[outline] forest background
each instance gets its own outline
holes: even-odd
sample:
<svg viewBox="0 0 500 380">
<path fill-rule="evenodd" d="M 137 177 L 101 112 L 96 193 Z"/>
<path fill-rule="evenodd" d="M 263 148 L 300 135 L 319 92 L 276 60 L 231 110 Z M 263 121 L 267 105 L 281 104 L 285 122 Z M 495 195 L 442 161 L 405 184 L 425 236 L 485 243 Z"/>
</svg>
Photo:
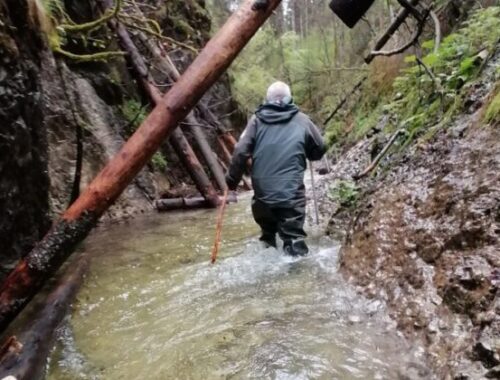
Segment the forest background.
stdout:
<svg viewBox="0 0 500 380">
<path fill-rule="evenodd" d="M 473 25 L 466 36 L 450 35 L 459 18 L 464 16 L 471 5 L 466 1 L 441 0 L 433 2 L 434 18 L 428 18 L 419 42 L 403 54 L 377 58 L 369 65 L 365 65 L 364 58 L 378 38 L 392 22 L 401 7 L 396 0 L 377 0 L 364 18 L 352 29 L 347 28 L 328 8 L 329 0 L 289 0 L 283 2 L 270 20 L 256 35 L 230 69 L 232 93 L 249 116 L 262 101 L 268 84 L 276 80 L 283 80 L 291 85 L 295 101 L 324 131 L 331 152 L 339 154 L 375 128 L 382 114 L 388 110 L 397 116 L 393 128 L 406 127 L 410 139 L 424 132 L 422 127 L 432 125 L 445 116 L 463 84 L 474 77 L 474 57 L 480 49 L 497 42 L 498 32 L 494 32 L 497 7 L 473 19 Z M 237 6 L 238 0 L 209 0 L 207 4 L 212 15 L 214 31 Z M 395 34 L 384 49 L 389 50 L 403 45 L 412 39 L 418 24 L 409 18 Z M 450 84 L 447 101 L 434 102 L 435 88 L 431 88 L 432 79 L 425 72 L 427 68 L 439 78 L 442 85 Z M 348 101 L 333 118 L 328 118 L 347 94 Z M 356 84 L 365 79 L 361 90 L 349 95 Z M 415 84 L 422 90 L 419 94 L 411 93 Z M 436 31 L 442 47 L 436 46 Z M 480 5 L 494 5 L 495 1 Z M 425 110 L 434 107 L 430 114 Z M 437 103 L 441 105 L 437 113 Z"/>
</svg>

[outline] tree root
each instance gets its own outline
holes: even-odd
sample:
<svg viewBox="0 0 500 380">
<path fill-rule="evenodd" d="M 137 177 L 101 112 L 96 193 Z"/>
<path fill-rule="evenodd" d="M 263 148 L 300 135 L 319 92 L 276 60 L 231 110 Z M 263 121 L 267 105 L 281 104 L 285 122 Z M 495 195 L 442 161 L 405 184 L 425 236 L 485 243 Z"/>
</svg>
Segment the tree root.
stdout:
<svg viewBox="0 0 500 380">
<path fill-rule="evenodd" d="M 116 4 L 114 8 L 108 12 L 107 12 L 100 18 L 96 20 L 87 23 L 72 25 L 74 24 L 62 24 L 58 26 L 58 30 L 60 30 L 66 33 L 80 33 L 89 32 L 103 25 L 113 18 L 118 17 L 119 13 L 121 10 L 123 0 L 116 0 Z"/>
<path fill-rule="evenodd" d="M 197 54 L 198 50 L 190 45 L 180 42 L 172 38 L 168 37 L 149 28 L 140 26 L 132 23 L 127 22 L 121 19 L 121 23 L 128 28 L 135 29 L 162 40 L 166 41 L 171 44 L 191 51 Z"/>
<path fill-rule="evenodd" d="M 75 54 L 65 50 L 60 47 L 53 47 L 52 49 L 54 52 L 72 60 L 79 62 L 103 61 L 107 61 L 109 59 L 118 57 L 122 57 L 126 54 L 121 51 L 101 52 L 89 54 Z"/>
</svg>

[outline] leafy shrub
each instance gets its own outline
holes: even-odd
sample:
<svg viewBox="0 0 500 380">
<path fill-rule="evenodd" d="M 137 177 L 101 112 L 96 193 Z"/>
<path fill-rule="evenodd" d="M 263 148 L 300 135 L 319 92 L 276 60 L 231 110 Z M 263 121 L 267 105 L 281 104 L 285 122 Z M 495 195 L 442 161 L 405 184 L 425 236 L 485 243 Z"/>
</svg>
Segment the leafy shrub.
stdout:
<svg viewBox="0 0 500 380">
<path fill-rule="evenodd" d="M 360 195 L 360 189 L 354 182 L 341 180 L 337 182 L 330 188 L 329 197 L 334 201 L 338 202 L 343 207 L 349 208 L 353 208 L 357 205 Z"/>
<path fill-rule="evenodd" d="M 388 115 L 388 129 L 405 128 L 408 132 L 405 146 L 424 133 L 429 136 L 443 126 L 461 110 L 464 95 L 482 69 L 483 53 L 493 53 L 500 38 L 500 6 L 476 10 L 461 29 L 445 38 L 436 52 L 434 50 L 434 41 L 426 41 L 421 45 L 425 53 L 421 60 L 423 65 L 418 62 L 417 57 L 413 55 L 405 58 L 408 67 L 402 70 L 400 75 L 394 81 L 391 91 L 376 92 L 374 86 L 368 86 L 362 94 L 361 99 L 351 112 L 354 122 L 338 118 L 330 123 L 327 129 L 328 141 L 332 143 L 352 143 L 365 136 L 368 131 L 377 125 L 383 114 Z M 370 75 L 370 82 L 380 83 L 380 79 L 373 80 L 373 75 L 380 75 L 373 71 Z M 495 101 L 493 99 L 491 109 L 495 109 Z M 486 113 L 491 116 L 493 110 Z M 350 123 L 354 124 L 348 129 Z M 394 72 L 393 66 L 390 72 Z"/>
<path fill-rule="evenodd" d="M 396 117 L 396 123 L 408 130 L 410 139 L 431 128 L 436 130 L 447 122 L 459 111 L 462 104 L 462 96 L 469 83 L 476 78 L 482 67 L 483 59 L 480 52 L 492 53 L 500 37 L 500 7 L 489 7 L 475 12 L 461 30 L 445 38 L 437 52 L 432 51 L 422 58 L 423 66 L 418 63 L 415 56 L 409 56 L 406 60 L 413 65 L 404 71 L 404 75 L 396 79 L 394 86 L 395 93 L 403 94 L 400 98 L 392 102 L 388 107 Z M 434 41 L 428 41 L 421 46 L 427 50 L 434 50 Z"/>
<path fill-rule="evenodd" d="M 148 108 L 135 99 L 129 99 L 123 103 L 120 109 L 125 119 L 128 123 L 127 128 L 126 126 L 125 131 L 129 136 L 139 127 L 148 115 Z"/>
<path fill-rule="evenodd" d="M 496 86 L 496 90 L 497 92 L 488 105 L 486 111 L 485 115 L 484 120 L 487 123 L 495 123 L 500 122 L 500 84 L 499 82 Z"/>
<path fill-rule="evenodd" d="M 161 152 L 156 152 L 153 156 L 151 160 L 151 165 L 155 171 L 164 172 L 168 165 L 167 161 Z"/>
</svg>

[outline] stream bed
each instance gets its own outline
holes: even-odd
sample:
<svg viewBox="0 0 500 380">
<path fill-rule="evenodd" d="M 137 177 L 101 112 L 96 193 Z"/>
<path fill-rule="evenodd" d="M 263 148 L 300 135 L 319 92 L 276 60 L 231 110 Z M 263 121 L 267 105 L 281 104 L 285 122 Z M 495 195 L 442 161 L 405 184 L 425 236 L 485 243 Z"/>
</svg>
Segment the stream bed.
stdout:
<svg viewBox="0 0 500 380">
<path fill-rule="evenodd" d="M 59 330 L 57 346 L 50 358 L 48 376 L 50 380 L 77 379 L 406 379 L 423 367 L 423 352 L 403 340 L 380 301 L 363 299 L 338 273 L 339 243 L 319 236 L 309 238 L 311 254 L 299 259 L 287 257 L 279 250 L 262 248 L 257 240 L 259 230 L 252 221 L 248 195 L 227 209 L 220 258 L 214 266 L 208 264 L 214 235 L 215 212 L 211 210 L 153 215 L 110 227 L 97 229 L 80 248 L 92 256 L 90 273 L 75 302 L 74 310 Z"/>
</svg>

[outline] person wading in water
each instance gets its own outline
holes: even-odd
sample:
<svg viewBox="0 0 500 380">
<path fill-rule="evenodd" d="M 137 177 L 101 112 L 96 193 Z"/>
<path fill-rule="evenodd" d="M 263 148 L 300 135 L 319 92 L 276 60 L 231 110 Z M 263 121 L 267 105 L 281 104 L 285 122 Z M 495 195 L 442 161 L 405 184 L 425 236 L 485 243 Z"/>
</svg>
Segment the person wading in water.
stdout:
<svg viewBox="0 0 500 380">
<path fill-rule="evenodd" d="M 276 233 L 283 241 L 284 252 L 294 256 L 308 254 L 308 248 L 304 240 L 306 236 L 304 229 L 306 199 L 304 181 L 304 174 L 307 167 L 307 160 L 315 161 L 321 159 L 327 150 L 318 129 L 310 119 L 294 104 L 289 86 L 282 82 L 275 82 L 268 89 L 265 103 L 259 107 L 247 125 L 236 146 L 226 179 L 229 190 L 235 190 L 242 177 L 248 160 L 252 158 L 252 181 L 254 189 L 254 196 L 252 202 L 252 213 L 257 224 L 261 227 L 262 233 L 260 239 L 267 246 L 276 247 Z"/>
</svg>

